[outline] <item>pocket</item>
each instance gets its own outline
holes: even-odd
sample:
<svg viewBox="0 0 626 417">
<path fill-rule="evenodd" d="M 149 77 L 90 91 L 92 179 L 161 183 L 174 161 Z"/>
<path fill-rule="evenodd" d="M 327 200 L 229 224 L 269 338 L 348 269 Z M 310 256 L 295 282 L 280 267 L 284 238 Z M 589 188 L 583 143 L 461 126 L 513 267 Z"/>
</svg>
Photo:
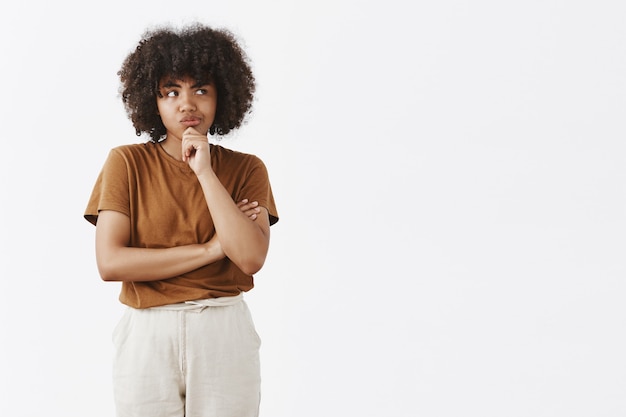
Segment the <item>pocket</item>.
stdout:
<svg viewBox="0 0 626 417">
<path fill-rule="evenodd" d="M 259 348 L 261 344 L 261 339 L 257 331 L 250 311 L 246 302 L 242 300 L 241 305 L 242 321 L 243 321 L 250 336 L 252 340 Z"/>
<path fill-rule="evenodd" d="M 112 335 L 112 341 L 114 346 L 117 347 L 121 346 L 128 336 L 129 332 L 129 327 L 130 319 L 132 312 L 132 308 L 128 307 L 114 328 Z"/>
</svg>

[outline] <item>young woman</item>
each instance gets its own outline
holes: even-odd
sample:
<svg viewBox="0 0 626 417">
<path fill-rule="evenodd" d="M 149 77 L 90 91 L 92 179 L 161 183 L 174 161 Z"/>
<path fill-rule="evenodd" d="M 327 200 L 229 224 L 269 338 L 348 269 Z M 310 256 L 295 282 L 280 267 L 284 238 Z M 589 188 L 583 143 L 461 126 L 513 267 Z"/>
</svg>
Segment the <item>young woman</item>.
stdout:
<svg viewBox="0 0 626 417">
<path fill-rule="evenodd" d="M 258 415 L 260 394 L 259 339 L 242 295 L 253 287 L 253 276 L 263 265 L 268 251 L 271 225 L 279 221 L 266 167 L 258 157 L 210 144 L 207 135 L 223 135 L 240 126 L 251 108 L 255 82 L 247 57 L 231 33 L 197 24 L 178 30 L 165 27 L 146 32 L 134 51 L 126 58 L 119 73 L 123 103 L 138 135 L 147 134 L 151 140 L 144 143 L 121 146 L 112 149 L 96 182 L 84 216 L 96 226 L 96 261 L 103 281 L 122 281 L 120 301 L 129 307 L 114 332 L 114 394 L 118 416 L 186 416 L 245 417 Z"/>
</svg>

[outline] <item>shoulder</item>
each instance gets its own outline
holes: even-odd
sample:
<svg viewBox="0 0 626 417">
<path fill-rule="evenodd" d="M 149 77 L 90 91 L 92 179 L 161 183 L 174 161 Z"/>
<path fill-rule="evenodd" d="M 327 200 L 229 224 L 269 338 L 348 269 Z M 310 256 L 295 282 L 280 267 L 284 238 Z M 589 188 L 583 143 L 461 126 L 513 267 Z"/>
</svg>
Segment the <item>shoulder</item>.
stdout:
<svg viewBox="0 0 626 417">
<path fill-rule="evenodd" d="M 118 146 L 111 149 L 111 153 L 120 155 L 125 156 L 136 156 L 140 155 L 153 154 L 156 150 L 157 143 L 149 142 L 145 142 L 147 143 L 130 144 Z"/>
<path fill-rule="evenodd" d="M 231 158 L 243 160 L 248 159 L 259 159 L 256 155 L 239 151 L 234 150 L 217 144 L 211 144 L 211 152 L 215 154 L 224 158 Z"/>
<path fill-rule="evenodd" d="M 153 162 L 158 156 L 157 144 L 150 142 L 144 143 L 123 145 L 112 148 L 110 151 L 108 159 L 109 163 L 125 164 L 135 166 Z"/>
<path fill-rule="evenodd" d="M 211 144 L 211 152 L 217 162 L 230 165 L 231 164 L 241 166 L 246 166 L 263 165 L 263 163 L 259 157 L 253 154 L 247 153 L 226 148 L 220 145 L 215 145 Z"/>
</svg>

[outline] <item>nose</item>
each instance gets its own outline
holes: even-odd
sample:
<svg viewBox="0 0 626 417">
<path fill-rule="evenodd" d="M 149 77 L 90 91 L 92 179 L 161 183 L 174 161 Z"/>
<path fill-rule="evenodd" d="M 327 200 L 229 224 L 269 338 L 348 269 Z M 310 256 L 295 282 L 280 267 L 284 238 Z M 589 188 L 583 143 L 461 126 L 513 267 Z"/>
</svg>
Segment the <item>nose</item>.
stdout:
<svg viewBox="0 0 626 417">
<path fill-rule="evenodd" d="M 183 112 L 195 111 L 196 107 L 195 103 L 193 99 L 193 95 L 189 94 L 181 94 L 180 99 L 180 111 Z"/>
</svg>

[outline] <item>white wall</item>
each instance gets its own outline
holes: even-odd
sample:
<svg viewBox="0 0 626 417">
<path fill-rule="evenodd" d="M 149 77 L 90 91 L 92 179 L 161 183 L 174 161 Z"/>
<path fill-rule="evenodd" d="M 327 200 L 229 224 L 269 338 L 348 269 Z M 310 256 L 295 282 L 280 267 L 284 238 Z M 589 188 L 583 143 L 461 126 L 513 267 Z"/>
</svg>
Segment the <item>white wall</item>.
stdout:
<svg viewBox="0 0 626 417">
<path fill-rule="evenodd" d="M 0 335 L 0 416 L 113 416 L 110 377 L 110 333 L 123 308 L 117 300 L 118 284 L 100 282 L 95 266 L 92 227 L 81 217 L 94 181 L 110 147 L 138 141 L 117 96 L 116 70 L 147 26 L 168 21 L 177 24 L 196 20 L 230 28 L 244 39 L 259 81 L 258 100 L 249 123 L 223 145 L 258 154 L 268 165 L 282 221 L 274 227 L 269 258 L 248 298 L 263 342 L 263 416 L 526 417 L 613 417 L 626 415 L 625 261 L 626 165 L 625 123 L 626 105 L 626 7 L 622 1 L 365 1 L 331 0 L 311 2 L 232 0 L 225 2 L 109 1 L 99 3 L 59 0 L 1 5 L 0 50 L 2 149 L 0 156 Z"/>
</svg>

